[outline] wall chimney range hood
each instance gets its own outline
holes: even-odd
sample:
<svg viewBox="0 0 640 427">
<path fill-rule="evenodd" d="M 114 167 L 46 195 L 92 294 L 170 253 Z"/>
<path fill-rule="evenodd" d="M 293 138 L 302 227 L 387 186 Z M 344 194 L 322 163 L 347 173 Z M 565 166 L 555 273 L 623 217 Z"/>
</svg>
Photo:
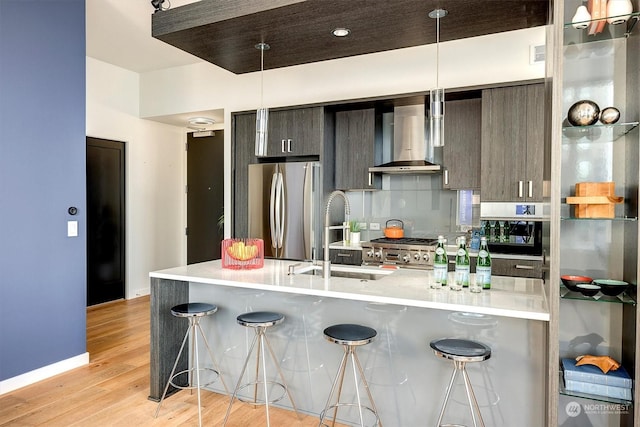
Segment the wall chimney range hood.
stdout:
<svg viewBox="0 0 640 427">
<path fill-rule="evenodd" d="M 383 117 L 383 159 L 391 157 L 391 161 L 369 168 L 369 172 L 374 173 L 399 174 L 415 174 L 436 173 L 441 171 L 441 166 L 432 162 L 434 155 L 434 150 L 427 138 L 425 108 L 424 104 L 419 105 L 395 106 L 393 116 L 392 123 L 386 123 Z M 388 128 L 392 127 L 392 131 Z"/>
</svg>

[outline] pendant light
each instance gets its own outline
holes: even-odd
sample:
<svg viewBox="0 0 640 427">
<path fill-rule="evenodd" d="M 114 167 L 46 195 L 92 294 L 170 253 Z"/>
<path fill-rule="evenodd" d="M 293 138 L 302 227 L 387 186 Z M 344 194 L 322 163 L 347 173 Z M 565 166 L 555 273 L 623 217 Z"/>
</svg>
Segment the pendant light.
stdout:
<svg viewBox="0 0 640 427">
<path fill-rule="evenodd" d="M 256 126 L 255 149 L 255 155 L 259 157 L 267 155 L 268 119 L 268 109 L 264 107 L 263 100 L 263 90 L 264 84 L 263 80 L 264 68 L 264 51 L 270 49 L 269 45 L 263 42 L 255 44 L 255 48 L 261 51 L 260 95 L 260 108 L 257 109 L 256 116 Z"/>
<path fill-rule="evenodd" d="M 444 96 L 444 89 L 439 86 L 439 53 L 440 31 L 440 19 L 449 13 L 443 9 L 435 9 L 429 13 L 429 17 L 436 20 L 436 87 L 430 91 L 430 140 L 433 147 L 440 147 L 444 146 L 444 117 L 445 113 Z"/>
</svg>

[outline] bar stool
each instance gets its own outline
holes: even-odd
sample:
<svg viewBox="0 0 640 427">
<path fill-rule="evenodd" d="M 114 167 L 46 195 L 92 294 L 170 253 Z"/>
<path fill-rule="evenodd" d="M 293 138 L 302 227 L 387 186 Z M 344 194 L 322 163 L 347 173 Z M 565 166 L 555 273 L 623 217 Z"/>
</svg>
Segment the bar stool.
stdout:
<svg viewBox="0 0 640 427">
<path fill-rule="evenodd" d="M 376 330 L 372 328 L 355 324 L 339 324 L 328 327 L 324 331 L 324 336 L 329 341 L 343 346 L 344 352 L 341 362 L 324 409 L 320 414 L 319 426 L 327 426 L 324 421 L 328 411 L 334 409 L 333 420 L 334 425 L 338 414 L 337 413 L 339 407 L 356 407 L 358 410 L 360 426 L 364 427 L 363 409 L 373 414 L 375 418 L 375 422 L 374 426 L 382 426 L 378 415 L 377 410 L 356 351 L 357 347 L 371 343 L 377 334 Z M 343 382 L 349 358 L 351 360 L 357 403 L 346 403 L 340 402 L 340 397 L 342 392 Z M 358 385 L 358 373 L 367 393 L 371 407 L 363 405 L 360 397 L 360 393 Z M 332 404 L 333 397 L 337 390 L 336 402 Z"/>
<path fill-rule="evenodd" d="M 274 403 L 282 399 L 286 393 L 291 402 L 294 410 L 299 417 L 298 410 L 290 393 L 277 359 L 269 342 L 266 336 L 266 329 L 279 324 L 283 322 L 285 318 L 282 314 L 273 312 L 263 311 L 245 313 L 237 316 L 237 323 L 246 327 L 254 328 L 255 334 L 237 383 L 230 401 L 223 424 L 225 426 L 229 418 L 234 399 L 246 402 L 250 402 L 255 405 L 264 404 L 266 410 L 267 426 L 270 426 L 269 407 L 269 403 Z M 256 377 L 255 381 L 242 384 L 242 380 L 256 344 L 258 344 L 256 359 Z M 282 382 L 272 381 L 267 381 L 265 346 L 268 350 Z M 268 385 L 273 385 L 281 387 L 285 392 L 277 398 L 270 401 L 268 393 Z M 247 400 L 238 396 L 238 391 L 254 385 L 253 400 Z M 261 383 L 263 387 L 264 399 L 262 400 L 258 399 L 258 387 Z M 262 364 L 262 381 L 258 379 L 260 367 Z"/>
<path fill-rule="evenodd" d="M 202 317 L 211 315 L 217 312 L 218 308 L 216 305 L 205 303 L 194 302 L 174 306 L 171 310 L 171 314 L 176 317 L 183 318 L 187 318 L 189 322 L 189 326 L 186 332 L 179 351 L 160 400 L 155 413 L 156 419 L 163 401 L 170 385 L 179 389 L 197 389 L 198 407 L 198 415 L 199 425 L 202 426 L 201 400 L 200 389 L 213 383 L 219 377 L 226 391 L 228 391 L 205 335 L 199 323 Z M 188 369 L 175 373 L 178 364 L 188 338 L 191 342 L 191 363 Z M 199 353 L 198 336 L 197 331 L 202 338 L 214 368 L 200 368 Z M 216 377 L 211 381 L 205 384 L 201 384 L 200 377 L 200 371 L 207 371 L 215 373 Z M 188 375 L 187 385 L 177 384 L 177 378 L 185 374 Z M 195 386 L 193 383 L 193 377 L 195 373 Z"/>
<path fill-rule="evenodd" d="M 452 360 L 454 364 L 454 369 L 448 386 L 445 394 L 445 398 L 437 423 L 438 427 L 443 426 L 442 421 L 455 379 L 459 371 L 462 373 L 463 378 L 474 427 L 477 427 L 476 415 L 481 427 L 485 426 L 466 368 L 466 363 L 471 362 L 481 362 L 491 358 L 491 348 L 482 343 L 475 341 L 463 339 L 446 338 L 437 340 L 431 341 L 430 346 L 436 355 L 445 359 Z M 446 426 L 457 426 L 452 424 L 445 425 Z"/>
</svg>

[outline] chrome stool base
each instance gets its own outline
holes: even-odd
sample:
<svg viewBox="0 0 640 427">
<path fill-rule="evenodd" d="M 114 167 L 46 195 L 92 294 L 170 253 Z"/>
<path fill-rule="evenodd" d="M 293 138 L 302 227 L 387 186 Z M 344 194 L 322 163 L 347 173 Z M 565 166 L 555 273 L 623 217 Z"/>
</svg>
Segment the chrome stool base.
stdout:
<svg viewBox="0 0 640 427">
<path fill-rule="evenodd" d="M 491 355 L 491 349 L 484 344 L 475 341 L 459 339 L 443 339 L 432 341 L 430 345 L 436 355 L 453 361 L 454 367 L 450 380 L 445 393 L 445 398 L 439 416 L 437 423 L 437 427 L 466 427 L 458 424 L 441 424 L 451 393 L 457 374 L 460 372 L 463 376 L 465 388 L 474 427 L 485 427 L 479 406 L 466 369 L 466 363 L 473 362 L 480 362 L 489 359 Z"/>
<path fill-rule="evenodd" d="M 265 382 L 261 381 L 255 381 L 253 382 L 245 383 L 238 388 L 236 395 L 236 399 L 240 401 L 245 403 L 249 403 L 255 406 L 262 405 L 271 404 L 276 403 L 284 398 L 287 393 L 286 386 L 280 382 L 274 381 L 269 381 L 266 383 L 267 385 L 276 386 L 280 387 L 282 392 L 279 396 L 275 398 L 271 398 L 267 401 L 264 399 L 259 399 L 255 393 L 254 398 L 250 400 L 239 394 L 239 392 L 252 386 L 256 388 L 262 386 L 263 391 Z"/>
<path fill-rule="evenodd" d="M 237 317 L 237 323 L 243 326 L 254 328 L 255 334 L 233 393 L 231 397 L 223 423 L 223 427 L 227 425 L 233 403 L 235 399 L 254 405 L 264 405 L 266 413 L 267 426 L 270 427 L 269 405 L 282 399 L 286 393 L 298 417 L 300 416 L 285 380 L 277 358 L 266 336 L 266 328 L 282 323 L 284 320 L 284 315 L 278 313 L 268 312 L 250 312 L 242 314 Z M 256 380 L 242 385 L 242 381 L 256 344 L 258 344 L 256 360 Z M 267 381 L 265 348 L 267 348 L 273 363 L 275 366 L 282 382 L 272 381 Z M 279 398 L 269 400 L 268 385 L 275 385 L 284 389 L 284 393 Z M 253 400 L 249 400 L 238 395 L 239 391 L 252 386 L 255 387 Z M 261 385 L 264 395 L 264 399 L 258 399 L 258 386 Z M 258 379 L 260 368 L 262 368 L 262 380 Z"/>
<path fill-rule="evenodd" d="M 168 392 L 169 386 L 179 389 L 197 390 L 198 408 L 198 416 L 199 426 L 202 426 L 201 399 L 200 389 L 206 387 L 220 379 L 226 392 L 228 391 L 205 335 L 199 323 L 201 317 L 207 316 L 215 313 L 219 309 L 215 305 L 203 303 L 189 303 L 175 306 L 171 309 L 171 313 L 176 317 L 182 317 L 187 318 L 189 322 L 189 326 L 186 332 L 168 380 L 156 410 L 154 417 L 157 418 L 162 404 Z M 189 338 L 191 338 L 191 368 L 176 373 L 177 366 Z M 214 368 L 200 368 L 198 341 L 199 334 L 204 343 Z M 212 372 L 216 375 L 215 379 L 205 384 L 200 383 L 200 372 Z M 188 380 L 187 385 L 177 384 L 176 378 L 186 374 L 188 375 Z"/>
<path fill-rule="evenodd" d="M 367 406 L 356 403 L 339 403 L 332 405 L 325 409 L 320 413 L 320 420 L 319 427 L 331 427 L 335 422 L 335 415 L 331 425 L 323 421 L 325 418 L 326 413 L 333 409 L 337 413 L 338 407 L 356 407 L 369 413 L 373 415 L 375 422 L 370 426 L 373 427 L 381 426 L 379 417 L 374 409 Z M 364 420 L 363 418 L 362 426 L 365 427 Z"/>
<path fill-rule="evenodd" d="M 329 341 L 343 346 L 344 352 L 340 365 L 333 383 L 324 409 L 320 414 L 319 427 L 329 426 L 325 421 L 329 412 L 333 410 L 331 426 L 335 424 L 339 407 L 357 407 L 361 427 L 365 427 L 363 411 L 373 414 L 374 420 L 372 427 L 382 427 L 374 401 L 362 367 L 356 352 L 356 347 L 368 344 L 376 337 L 377 333 L 374 329 L 365 326 L 349 324 L 340 324 L 329 327 L 324 330 L 325 338 Z M 345 403 L 340 401 L 344 378 L 349 360 L 351 361 L 357 403 Z M 362 404 L 358 382 L 358 374 L 365 388 L 371 407 Z M 337 392 L 336 401 L 332 403 Z"/>
<path fill-rule="evenodd" d="M 212 380 L 204 384 L 200 384 L 200 388 L 205 388 L 216 382 L 221 377 L 220 373 L 216 369 L 208 368 L 191 368 L 179 372 L 175 374 L 170 378 L 169 383 L 172 387 L 179 389 L 186 390 L 192 390 L 198 388 L 197 384 L 192 384 L 192 381 L 188 381 L 187 385 L 176 384 L 174 381 L 179 377 L 186 374 L 189 375 L 189 378 L 193 378 L 192 375 L 199 376 L 201 372 L 211 372 L 215 374 L 215 378 Z"/>
</svg>

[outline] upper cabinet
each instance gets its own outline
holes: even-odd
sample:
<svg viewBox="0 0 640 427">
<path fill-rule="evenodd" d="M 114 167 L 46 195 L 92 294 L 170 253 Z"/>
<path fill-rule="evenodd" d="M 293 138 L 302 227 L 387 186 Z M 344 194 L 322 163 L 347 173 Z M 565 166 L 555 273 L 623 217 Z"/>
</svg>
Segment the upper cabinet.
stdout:
<svg viewBox="0 0 640 427">
<path fill-rule="evenodd" d="M 267 157 L 308 156 L 319 156 L 322 151 L 324 116 L 324 109 L 319 107 L 269 111 Z"/>
<path fill-rule="evenodd" d="M 480 170 L 482 119 L 482 99 L 468 99 L 447 101 L 445 119 L 445 144 L 443 148 L 443 188 L 452 190 L 463 189 L 480 189 Z"/>
<path fill-rule="evenodd" d="M 488 89 L 484 90 L 482 96 L 482 111 L 481 200 L 485 202 L 539 202 L 543 200 L 544 142 L 544 84 L 534 84 Z"/>
<path fill-rule="evenodd" d="M 344 190 L 357 189 L 376 189 L 381 187 L 381 177 L 368 171 L 369 167 L 374 166 L 375 156 L 375 122 L 376 114 L 373 108 L 351 110 L 335 112 L 335 188 Z"/>
</svg>

